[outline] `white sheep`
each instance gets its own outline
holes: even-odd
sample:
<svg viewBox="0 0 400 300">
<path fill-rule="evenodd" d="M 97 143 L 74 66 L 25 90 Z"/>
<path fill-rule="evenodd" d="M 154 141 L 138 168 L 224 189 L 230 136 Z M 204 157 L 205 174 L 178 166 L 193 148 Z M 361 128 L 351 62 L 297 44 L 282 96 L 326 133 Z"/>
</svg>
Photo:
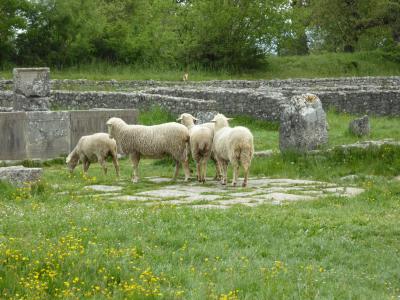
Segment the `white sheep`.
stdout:
<svg viewBox="0 0 400 300">
<path fill-rule="evenodd" d="M 226 118 L 223 114 L 217 114 L 211 122 L 215 122 L 215 130 L 213 144 L 213 150 L 216 158 L 221 170 L 222 176 L 222 184 L 227 184 L 227 171 L 228 161 L 233 165 L 233 175 L 232 186 L 236 186 L 239 170 L 239 165 L 241 164 L 244 170 L 244 180 L 242 186 L 245 187 L 247 186 L 249 170 L 254 152 L 253 136 L 247 128 L 239 126 L 233 128 L 229 127 L 229 122 L 230 118 Z"/>
<path fill-rule="evenodd" d="M 138 172 L 138 165 L 141 157 L 160 158 L 170 155 L 175 159 L 176 165 L 174 179 L 176 179 L 179 173 L 180 162 L 183 164 L 185 175 L 185 181 L 189 180 L 190 174 L 188 159 L 188 153 L 189 133 L 187 128 L 180 124 L 174 122 L 151 126 L 137 125 L 127 125 L 122 119 L 113 117 L 107 121 L 108 130 L 110 137 L 115 138 L 124 153 L 130 154 L 133 166 L 132 182 L 136 183 L 139 179 Z"/>
<path fill-rule="evenodd" d="M 74 170 L 79 161 L 81 161 L 83 166 L 83 170 L 85 174 L 86 174 L 91 162 L 98 161 L 102 167 L 105 175 L 107 173 L 107 169 L 105 161 L 108 156 L 112 156 L 113 163 L 118 177 L 119 175 L 119 167 L 117 155 L 117 145 L 115 140 L 110 138 L 107 133 L 96 133 L 91 135 L 83 136 L 80 138 L 76 146 L 68 156 L 66 159 L 66 162 L 71 173 Z"/>
<path fill-rule="evenodd" d="M 205 183 L 207 161 L 211 157 L 212 151 L 212 147 L 214 132 L 214 123 L 208 123 L 197 125 L 193 122 L 198 120 L 190 114 L 184 113 L 176 120 L 179 121 L 189 129 L 190 141 L 190 148 L 192 156 L 196 163 L 197 181 Z M 217 166 L 217 176 L 219 176 L 219 170 Z"/>
</svg>

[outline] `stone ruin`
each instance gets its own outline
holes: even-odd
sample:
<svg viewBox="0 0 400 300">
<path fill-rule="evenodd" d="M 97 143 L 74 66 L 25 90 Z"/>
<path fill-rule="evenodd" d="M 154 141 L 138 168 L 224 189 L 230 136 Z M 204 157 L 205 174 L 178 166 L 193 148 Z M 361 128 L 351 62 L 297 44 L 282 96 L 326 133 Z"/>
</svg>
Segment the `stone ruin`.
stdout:
<svg viewBox="0 0 400 300">
<path fill-rule="evenodd" d="M 315 94 L 303 94 L 299 96 L 293 96 L 282 112 L 279 133 L 279 147 L 282 152 L 289 150 L 303 152 L 313 150 L 327 143 L 328 141 L 328 137 L 326 115 L 322 107 L 320 99 Z"/>
<path fill-rule="evenodd" d="M 49 68 L 14 68 L 13 71 L 14 94 L 13 109 L 15 111 L 48 111 L 50 106 L 50 72 Z"/>
<path fill-rule="evenodd" d="M 370 126 L 369 119 L 368 115 L 365 115 L 361 118 L 359 118 L 354 120 L 350 122 L 349 127 L 349 132 L 353 134 L 360 137 L 364 136 L 368 136 L 370 133 Z"/>
<path fill-rule="evenodd" d="M 4 180 L 10 183 L 19 187 L 39 181 L 41 177 L 42 173 L 42 168 L 28 168 L 21 166 L 12 166 L 10 167 L 4 167 L 0 168 L 0 180 Z"/>
</svg>

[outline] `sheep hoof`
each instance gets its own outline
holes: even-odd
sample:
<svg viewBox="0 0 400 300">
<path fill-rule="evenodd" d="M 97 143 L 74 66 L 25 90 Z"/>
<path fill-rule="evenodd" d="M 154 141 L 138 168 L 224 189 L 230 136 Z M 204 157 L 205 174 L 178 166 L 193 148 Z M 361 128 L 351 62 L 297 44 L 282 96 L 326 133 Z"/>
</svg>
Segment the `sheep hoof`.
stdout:
<svg viewBox="0 0 400 300">
<path fill-rule="evenodd" d="M 134 178 L 133 180 L 132 178 L 132 183 L 138 183 L 139 181 L 139 179 L 138 178 Z"/>
<path fill-rule="evenodd" d="M 247 185 L 246 181 L 245 183 L 244 181 L 242 184 L 242 187 L 246 187 Z"/>
<path fill-rule="evenodd" d="M 232 187 L 236 187 L 237 183 L 236 182 L 232 182 Z"/>
</svg>

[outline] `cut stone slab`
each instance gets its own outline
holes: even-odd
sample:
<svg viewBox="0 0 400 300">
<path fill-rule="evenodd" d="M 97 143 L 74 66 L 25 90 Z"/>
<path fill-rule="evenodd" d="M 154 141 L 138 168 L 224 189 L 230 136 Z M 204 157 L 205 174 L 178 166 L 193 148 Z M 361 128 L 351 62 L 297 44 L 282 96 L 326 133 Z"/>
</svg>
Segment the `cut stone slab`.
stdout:
<svg viewBox="0 0 400 300">
<path fill-rule="evenodd" d="M 193 194 L 187 191 L 174 190 L 164 189 L 159 189 L 161 190 L 157 190 L 151 191 L 141 192 L 136 195 L 141 196 L 146 196 L 160 198 L 180 197 L 185 197 L 190 196 Z"/>
<path fill-rule="evenodd" d="M 355 187 L 343 187 L 332 183 L 308 180 L 279 178 L 252 178 L 248 181 L 255 184 L 245 189 L 238 187 L 223 186 L 218 182 L 211 184 L 204 185 L 197 183 L 181 183 L 160 187 L 156 190 L 144 191 L 131 195 L 120 195 L 111 199 L 114 200 L 137 201 L 145 205 L 188 205 L 195 208 L 226 208 L 236 204 L 252 207 L 263 204 L 281 205 L 284 203 L 319 199 L 331 195 L 335 195 L 351 197 L 364 191 L 363 189 Z M 193 202 L 207 201 L 207 204 L 201 205 Z"/>
<path fill-rule="evenodd" d="M 277 201 L 294 201 L 309 200 L 316 199 L 315 197 L 304 195 L 287 194 L 283 193 L 269 193 L 271 194 L 261 195 L 263 196 L 258 196 L 258 199 L 274 200 Z M 257 199 L 253 199 L 256 200 L 258 200 Z"/>
<path fill-rule="evenodd" d="M 110 198 L 113 200 L 130 201 L 138 201 L 143 202 L 150 201 L 154 201 L 155 199 L 148 198 L 139 196 L 125 195 L 121 196 Z"/>
<path fill-rule="evenodd" d="M 219 198 L 221 198 L 221 196 L 217 195 L 209 195 L 211 194 L 203 195 L 197 195 L 195 194 L 186 198 L 185 199 L 185 200 L 193 202 L 196 201 L 203 201 L 201 200 L 209 201 L 213 201 Z"/>
<path fill-rule="evenodd" d="M 150 178 L 146 178 L 150 181 L 154 183 L 158 183 L 171 182 L 171 178 L 155 177 L 148 177 Z"/>
<path fill-rule="evenodd" d="M 347 196 L 355 196 L 364 192 L 364 189 L 351 187 L 337 187 L 335 188 L 328 188 L 324 189 L 324 191 L 334 193 L 339 195 L 343 195 L 343 194 Z"/>
<path fill-rule="evenodd" d="M 13 106 L 13 110 L 16 111 L 49 111 L 50 109 L 50 98 L 48 97 L 27 97 L 23 95 L 18 94 L 14 94 Z"/>
<path fill-rule="evenodd" d="M 254 204 L 254 207 L 256 204 L 257 206 L 260 201 L 259 199 L 245 198 L 233 198 L 235 199 L 222 200 L 218 201 L 219 204 L 226 205 L 244 204 Z"/>
<path fill-rule="evenodd" d="M 14 93 L 26 96 L 27 97 L 46 97 L 50 96 L 50 68 L 14 68 L 13 73 Z"/>
<path fill-rule="evenodd" d="M 42 173 L 42 168 L 27 168 L 23 166 L 13 166 L 9 167 L 0 167 L 0 180 L 4 180 L 9 182 L 12 184 L 20 187 L 25 185 L 40 180 Z"/>
<path fill-rule="evenodd" d="M 119 186 L 115 186 L 99 185 L 93 185 L 89 186 L 86 186 L 83 188 L 88 189 L 101 192 L 112 192 L 121 191 L 122 189 L 123 188 Z"/>
<path fill-rule="evenodd" d="M 272 150 L 266 150 L 264 151 L 255 151 L 254 153 L 254 157 L 269 157 L 273 155 L 274 153 L 274 151 Z"/>
<path fill-rule="evenodd" d="M 218 186 L 214 187 L 194 186 L 174 185 L 170 186 L 164 187 L 166 188 L 164 189 L 178 191 L 189 192 L 190 194 L 197 193 L 210 193 L 217 192 L 221 189 L 218 188 Z"/>
</svg>

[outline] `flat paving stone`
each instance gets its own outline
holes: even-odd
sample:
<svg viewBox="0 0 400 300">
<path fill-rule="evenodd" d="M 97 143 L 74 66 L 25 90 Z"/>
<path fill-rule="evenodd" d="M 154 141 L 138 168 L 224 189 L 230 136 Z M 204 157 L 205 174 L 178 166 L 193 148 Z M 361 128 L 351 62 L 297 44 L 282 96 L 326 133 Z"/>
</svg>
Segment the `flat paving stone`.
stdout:
<svg viewBox="0 0 400 300">
<path fill-rule="evenodd" d="M 101 192 L 110 192 L 121 191 L 122 189 L 123 188 L 119 186 L 115 186 L 99 185 L 93 185 L 89 186 L 85 186 L 84 189 L 88 189 Z"/>
<path fill-rule="evenodd" d="M 258 200 L 255 202 L 254 203 L 255 199 L 249 198 L 236 198 L 232 199 L 224 200 L 219 200 L 218 203 L 223 205 L 227 205 L 244 204 L 251 204 L 249 203 L 256 205 L 260 203 L 260 201 Z"/>
<path fill-rule="evenodd" d="M 114 197 L 113 196 L 112 200 L 131 201 L 138 201 L 142 202 L 149 201 L 154 201 L 155 199 L 148 198 L 139 196 L 125 195 L 122 196 Z"/>
<path fill-rule="evenodd" d="M 146 179 L 154 183 L 158 183 L 171 182 L 172 180 L 171 178 L 157 177 L 149 177 Z"/>
<path fill-rule="evenodd" d="M 203 205 L 193 205 L 190 207 L 197 209 L 226 209 L 230 208 L 230 206 L 220 205 L 205 204 Z"/>
<path fill-rule="evenodd" d="M 260 196 L 257 196 L 261 199 L 271 200 L 286 201 L 292 201 L 309 200 L 316 199 L 315 197 L 304 195 L 287 194 L 283 193 L 272 193 L 264 195 Z"/>
<path fill-rule="evenodd" d="M 160 190 L 156 190 L 143 192 L 141 192 L 136 195 L 142 196 L 146 196 L 162 198 L 176 197 L 180 197 L 191 196 L 192 194 L 191 192 L 187 191 L 176 190 L 164 189 L 158 189 Z"/>
<path fill-rule="evenodd" d="M 144 191 L 131 195 L 120 195 L 111 198 L 114 200 L 129 201 L 136 201 L 150 206 L 159 205 L 185 205 L 195 208 L 202 208 L 225 209 L 237 204 L 252 207 L 263 204 L 280 205 L 291 202 L 311 200 L 322 198 L 331 195 L 337 195 L 351 197 L 363 192 L 363 189 L 356 187 L 343 187 L 332 183 L 308 180 L 277 178 L 256 178 L 248 180 L 250 187 L 244 189 L 240 187 L 223 186 L 218 182 L 214 181 L 204 185 L 197 182 L 189 182 L 191 183 L 180 182 L 149 191 Z M 149 179 L 161 180 L 159 182 L 167 181 L 167 178 L 153 177 Z M 207 201 L 207 204 L 195 204 L 199 201 Z"/>
<path fill-rule="evenodd" d="M 213 195 L 209 194 L 205 195 L 199 195 L 193 194 L 195 195 L 190 196 L 184 199 L 186 200 L 193 201 L 191 202 L 204 200 L 209 201 L 213 201 L 222 197 L 219 195 Z"/>
</svg>

